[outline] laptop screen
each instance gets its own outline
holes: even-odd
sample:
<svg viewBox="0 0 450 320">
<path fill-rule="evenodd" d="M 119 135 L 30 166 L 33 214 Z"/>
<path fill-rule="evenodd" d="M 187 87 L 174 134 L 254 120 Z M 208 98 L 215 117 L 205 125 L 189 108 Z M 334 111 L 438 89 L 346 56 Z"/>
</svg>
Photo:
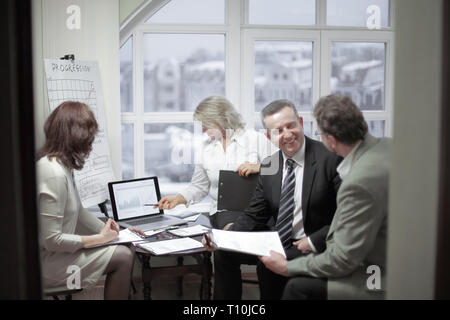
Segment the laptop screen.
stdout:
<svg viewBox="0 0 450 320">
<path fill-rule="evenodd" d="M 115 220 L 121 220 L 163 213 L 163 211 L 158 208 L 153 208 L 155 203 L 156 205 L 160 199 L 160 192 L 157 177 L 130 180 L 108 183 L 113 212 Z"/>
</svg>

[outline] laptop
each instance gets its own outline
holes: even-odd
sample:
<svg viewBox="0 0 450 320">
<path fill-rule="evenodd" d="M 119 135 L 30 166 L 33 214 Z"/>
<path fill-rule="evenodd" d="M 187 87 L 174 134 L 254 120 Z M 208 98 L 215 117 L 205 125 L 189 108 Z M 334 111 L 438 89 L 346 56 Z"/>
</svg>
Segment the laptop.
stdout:
<svg viewBox="0 0 450 320">
<path fill-rule="evenodd" d="M 125 228 L 134 227 L 138 228 L 144 231 L 159 229 L 171 226 L 184 224 L 187 222 L 182 219 L 166 215 L 162 209 L 154 206 L 161 198 L 158 181 L 158 177 L 148 177 L 146 178 L 109 182 L 108 187 L 113 211 L 114 219 L 119 225 Z"/>
</svg>

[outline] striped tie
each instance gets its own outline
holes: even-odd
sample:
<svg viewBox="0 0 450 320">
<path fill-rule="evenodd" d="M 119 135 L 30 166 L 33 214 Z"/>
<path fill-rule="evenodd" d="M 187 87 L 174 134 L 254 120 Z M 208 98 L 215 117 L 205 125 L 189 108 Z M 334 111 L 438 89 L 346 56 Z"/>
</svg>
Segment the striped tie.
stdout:
<svg viewBox="0 0 450 320">
<path fill-rule="evenodd" d="M 282 244 L 285 249 L 290 246 L 292 232 L 293 216 L 294 208 L 295 204 L 294 201 L 295 179 L 295 173 L 293 169 L 294 162 L 292 159 L 288 159 L 286 162 L 288 168 L 287 173 L 281 191 L 281 196 L 277 221 L 276 226 L 276 230 L 278 231 Z"/>
</svg>

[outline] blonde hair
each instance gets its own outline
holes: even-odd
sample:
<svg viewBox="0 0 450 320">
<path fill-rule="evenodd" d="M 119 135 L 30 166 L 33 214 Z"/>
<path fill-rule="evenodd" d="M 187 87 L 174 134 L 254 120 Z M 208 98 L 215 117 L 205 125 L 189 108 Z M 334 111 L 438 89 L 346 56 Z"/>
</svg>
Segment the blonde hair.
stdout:
<svg viewBox="0 0 450 320">
<path fill-rule="evenodd" d="M 216 125 L 223 130 L 231 129 L 235 131 L 239 130 L 244 128 L 244 124 L 241 119 L 241 117 L 230 102 L 226 98 L 219 96 L 212 96 L 203 100 L 197 107 L 194 113 L 194 120 L 202 122 L 202 125 L 207 128 L 211 128 L 211 125 Z"/>
</svg>

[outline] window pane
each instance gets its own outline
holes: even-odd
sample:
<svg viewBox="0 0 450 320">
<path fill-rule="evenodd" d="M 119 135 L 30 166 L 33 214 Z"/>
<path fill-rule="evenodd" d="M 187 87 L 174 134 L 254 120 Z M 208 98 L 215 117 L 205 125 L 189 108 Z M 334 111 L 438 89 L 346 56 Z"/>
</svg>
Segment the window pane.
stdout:
<svg viewBox="0 0 450 320">
<path fill-rule="evenodd" d="M 133 112 L 133 39 L 131 36 L 120 49 L 120 77 L 121 109 L 122 112 Z"/>
<path fill-rule="evenodd" d="M 249 0 L 249 23 L 252 24 L 275 25 L 314 25 L 316 22 L 316 0 L 276 0 L 278 1 L 270 0 Z"/>
<path fill-rule="evenodd" d="M 368 130 L 370 134 L 376 137 L 384 137 L 385 135 L 385 121 L 383 120 L 378 120 L 374 121 L 367 121 L 368 126 Z"/>
<path fill-rule="evenodd" d="M 144 129 L 145 176 L 158 176 L 160 184 L 161 192 L 165 194 L 176 194 L 182 188 L 190 182 L 194 169 L 194 149 L 193 145 L 194 127 L 193 123 L 183 123 L 169 124 L 145 124 Z M 197 135 L 201 139 L 202 135 Z"/>
<path fill-rule="evenodd" d="M 373 23 L 377 23 L 377 19 L 379 16 L 379 25 L 382 27 L 390 27 L 390 14 L 389 10 L 390 2 L 389 0 L 327 0 L 327 24 L 334 26 L 345 26 L 368 27 Z"/>
<path fill-rule="evenodd" d="M 193 111 L 201 100 L 212 95 L 225 95 L 225 35 L 185 34 L 144 34 L 144 108 L 145 112 Z"/>
<path fill-rule="evenodd" d="M 123 179 L 130 179 L 134 178 L 134 124 L 122 124 L 121 137 L 122 135 L 122 171 Z"/>
<path fill-rule="evenodd" d="M 225 20 L 225 0 L 172 0 L 147 20 L 147 23 L 174 23 L 181 24 L 179 23 L 208 24 L 224 24 Z"/>
<path fill-rule="evenodd" d="M 313 47 L 312 42 L 263 41 L 255 41 L 255 105 L 256 111 L 260 111 L 272 101 L 280 99 L 287 99 L 293 102 L 299 111 L 312 110 L 312 83 Z"/>
<path fill-rule="evenodd" d="M 366 43 L 344 42 L 333 42 L 331 49 L 331 59 L 332 67 L 330 88 L 333 94 L 338 94 L 348 96 L 363 110 L 384 110 L 385 102 L 385 43 Z"/>
<path fill-rule="evenodd" d="M 305 121 L 303 122 L 304 130 L 304 134 L 310 138 L 314 138 L 313 133 L 313 122 L 309 121 Z"/>
</svg>

